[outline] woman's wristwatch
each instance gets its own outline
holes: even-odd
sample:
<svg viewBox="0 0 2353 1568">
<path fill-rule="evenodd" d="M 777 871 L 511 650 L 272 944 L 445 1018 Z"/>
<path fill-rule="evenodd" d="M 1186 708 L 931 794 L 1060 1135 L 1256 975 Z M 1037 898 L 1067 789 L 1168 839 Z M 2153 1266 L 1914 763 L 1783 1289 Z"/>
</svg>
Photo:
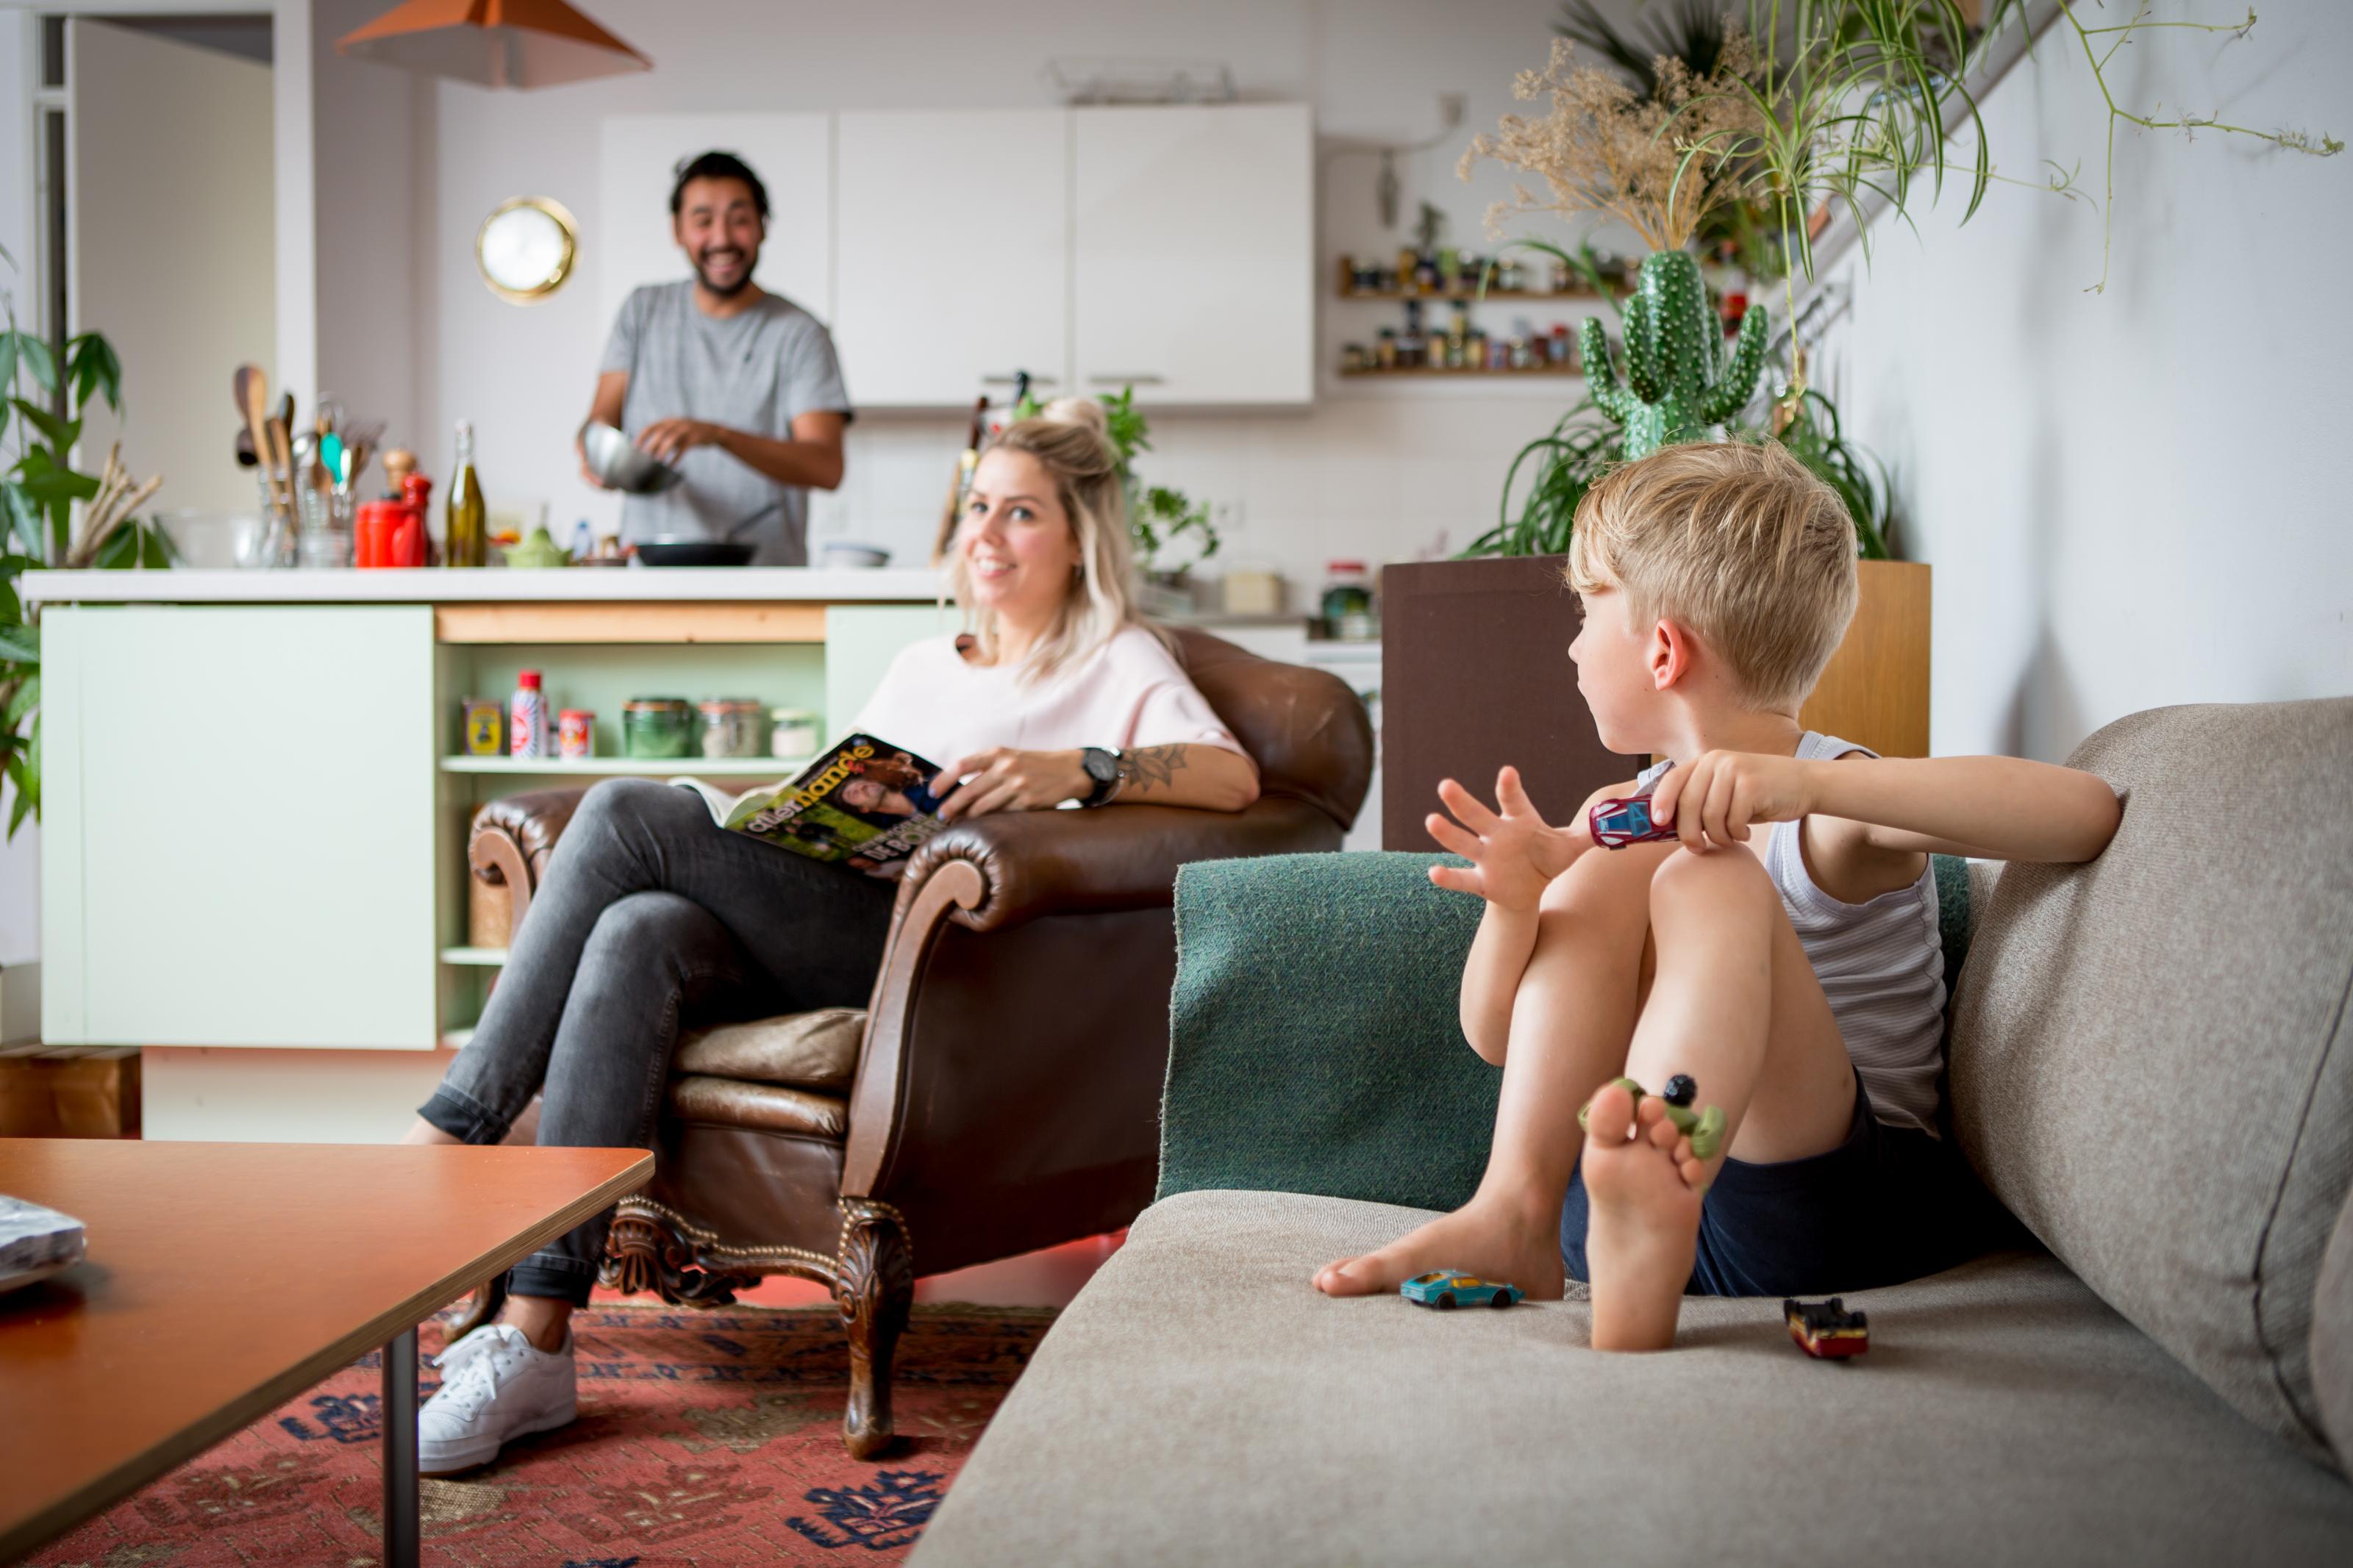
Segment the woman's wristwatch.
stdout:
<svg viewBox="0 0 2353 1568">
<path fill-rule="evenodd" d="M 1092 791 L 1080 801 L 1083 807 L 1095 807 L 1109 804 L 1114 798 L 1126 776 L 1125 759 L 1120 749 L 1088 747 L 1082 750 L 1081 761 L 1083 771 L 1093 783 Z"/>
</svg>

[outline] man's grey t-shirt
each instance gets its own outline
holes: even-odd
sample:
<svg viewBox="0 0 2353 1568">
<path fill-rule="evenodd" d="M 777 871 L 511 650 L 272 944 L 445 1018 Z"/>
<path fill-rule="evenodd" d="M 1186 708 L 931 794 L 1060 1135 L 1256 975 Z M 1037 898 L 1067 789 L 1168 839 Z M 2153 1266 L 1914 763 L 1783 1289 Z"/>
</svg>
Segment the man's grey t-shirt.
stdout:
<svg viewBox="0 0 2353 1568">
<path fill-rule="evenodd" d="M 695 307 L 693 279 L 634 289 L 618 313 L 599 371 L 628 373 L 621 427 L 633 438 L 646 426 L 669 418 L 694 418 L 776 439 L 789 439 L 793 418 L 807 412 L 852 413 L 829 333 L 814 317 L 780 296 L 770 294 L 732 317 L 714 320 Z M 662 494 L 624 498 L 623 539 L 635 542 L 663 537 L 719 540 L 761 508 L 776 509 L 737 538 L 758 545 L 758 564 L 806 564 L 806 489 L 776 483 L 714 445 L 688 451 L 678 462 L 683 480 Z"/>
</svg>

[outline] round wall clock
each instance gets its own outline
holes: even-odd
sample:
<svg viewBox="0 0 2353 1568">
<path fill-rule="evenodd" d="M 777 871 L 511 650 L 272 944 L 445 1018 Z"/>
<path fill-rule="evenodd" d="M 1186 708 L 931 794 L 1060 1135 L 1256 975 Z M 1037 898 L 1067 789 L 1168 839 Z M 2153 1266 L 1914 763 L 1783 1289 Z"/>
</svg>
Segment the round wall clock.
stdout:
<svg viewBox="0 0 2353 1568">
<path fill-rule="evenodd" d="M 577 258 L 577 232 L 575 218 L 561 204 L 545 197 L 516 197 L 501 204 L 485 220 L 477 237 L 477 261 L 487 286 L 500 297 L 514 303 L 533 303 L 553 295 L 566 280 Z"/>
</svg>

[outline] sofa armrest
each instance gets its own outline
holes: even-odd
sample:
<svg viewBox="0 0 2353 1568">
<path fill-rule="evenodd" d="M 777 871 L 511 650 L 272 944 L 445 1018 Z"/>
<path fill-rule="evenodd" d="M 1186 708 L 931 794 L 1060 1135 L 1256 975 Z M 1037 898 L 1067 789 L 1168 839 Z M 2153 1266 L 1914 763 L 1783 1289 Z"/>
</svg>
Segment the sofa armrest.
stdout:
<svg viewBox="0 0 2353 1568">
<path fill-rule="evenodd" d="M 1159 1196 L 1201 1188 L 1267 1190 L 1342 1196 L 1442 1210 L 1457 1207 L 1472 1194 L 1488 1157 L 1501 1071 L 1479 1059 L 1461 1036 L 1457 1003 L 1460 979 L 1482 907 L 1477 900 L 1435 889 L 1426 877 L 1435 855 L 1357 853 L 1290 857 L 1187 866 L 1178 879 L 1176 910 L 1179 963 L 1171 1000 L 1171 1052 L 1164 1098 Z"/>
<path fill-rule="evenodd" d="M 903 880 L 910 889 L 920 887 L 950 864 L 967 863 L 981 875 L 979 900 L 968 907 L 958 904 L 947 917 L 975 931 L 997 930 L 1045 914 L 1168 907 L 1181 866 L 1193 862 L 1336 849 L 1342 828 L 1324 810 L 1298 799 L 1274 795 L 1232 814 L 1159 805 L 1121 805 L 1096 811 L 1007 812 L 955 824 L 917 850 Z"/>
</svg>

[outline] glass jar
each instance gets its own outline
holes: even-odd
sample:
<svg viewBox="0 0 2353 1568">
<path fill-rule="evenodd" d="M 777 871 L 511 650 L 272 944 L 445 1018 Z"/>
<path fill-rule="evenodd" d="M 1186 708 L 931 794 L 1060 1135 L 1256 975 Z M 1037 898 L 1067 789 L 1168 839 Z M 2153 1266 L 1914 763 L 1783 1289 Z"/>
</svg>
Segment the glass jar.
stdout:
<svg viewBox="0 0 2353 1568">
<path fill-rule="evenodd" d="M 1365 563 L 1359 561 L 1335 561 L 1327 563 L 1327 581 L 1321 598 L 1321 608 L 1327 636 L 1337 640 L 1368 641 L 1377 634 L 1374 618 L 1372 590 Z"/>
<path fill-rule="evenodd" d="M 356 498 L 350 493 L 302 484 L 297 489 L 300 516 L 296 564 L 304 568 L 332 568 L 353 566 Z"/>
<path fill-rule="evenodd" d="M 718 699 L 701 701 L 700 752 L 705 758 L 737 758 L 761 755 L 761 724 L 765 711 L 764 704 L 746 699 Z"/>
<path fill-rule="evenodd" d="M 624 750 L 628 758 L 648 760 L 682 758 L 691 754 L 695 710 L 685 700 L 677 698 L 640 698 L 624 703 Z"/>
<path fill-rule="evenodd" d="M 822 743 L 818 729 L 818 715 L 811 710 L 780 707 L 770 710 L 770 752 L 776 757 L 795 760 L 812 758 Z"/>
</svg>

